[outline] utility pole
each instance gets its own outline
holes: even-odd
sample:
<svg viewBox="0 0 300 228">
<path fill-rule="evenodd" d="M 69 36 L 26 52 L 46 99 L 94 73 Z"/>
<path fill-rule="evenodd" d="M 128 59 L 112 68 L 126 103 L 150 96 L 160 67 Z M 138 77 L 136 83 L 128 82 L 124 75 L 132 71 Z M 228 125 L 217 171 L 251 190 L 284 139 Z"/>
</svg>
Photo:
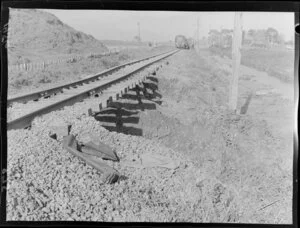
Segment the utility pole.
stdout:
<svg viewBox="0 0 300 228">
<path fill-rule="evenodd" d="M 140 23 L 138 21 L 138 36 L 139 42 L 141 42 L 140 29 Z"/>
<path fill-rule="evenodd" d="M 242 34 L 242 12 L 237 12 L 235 13 L 234 26 L 233 40 L 232 51 L 232 59 L 233 63 L 232 65 L 233 73 L 231 83 L 230 93 L 229 100 L 229 108 L 235 112 L 236 112 L 237 107 L 238 87 L 239 71 L 241 58 L 241 54 Z"/>
<path fill-rule="evenodd" d="M 199 16 L 197 19 L 197 42 L 196 40 L 197 44 L 196 42 L 197 45 L 197 49 L 199 46 Z"/>
</svg>

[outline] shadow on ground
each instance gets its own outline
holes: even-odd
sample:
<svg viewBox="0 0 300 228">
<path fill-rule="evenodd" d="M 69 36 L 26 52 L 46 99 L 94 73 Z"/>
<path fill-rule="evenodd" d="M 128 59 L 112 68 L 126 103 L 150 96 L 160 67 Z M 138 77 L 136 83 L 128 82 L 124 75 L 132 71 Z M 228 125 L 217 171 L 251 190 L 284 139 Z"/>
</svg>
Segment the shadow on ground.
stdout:
<svg viewBox="0 0 300 228">
<path fill-rule="evenodd" d="M 143 136 L 143 132 L 141 128 L 139 128 L 139 112 L 147 110 L 156 110 L 156 105 L 162 105 L 160 100 L 162 97 L 160 93 L 158 93 L 158 79 L 155 77 L 148 77 L 146 82 L 141 85 L 137 85 L 135 88 L 131 89 L 125 94 L 117 101 L 110 102 L 108 108 L 105 109 L 95 114 L 95 119 L 101 122 L 102 126 L 106 128 L 107 130 L 116 132 L 138 136 Z"/>
</svg>

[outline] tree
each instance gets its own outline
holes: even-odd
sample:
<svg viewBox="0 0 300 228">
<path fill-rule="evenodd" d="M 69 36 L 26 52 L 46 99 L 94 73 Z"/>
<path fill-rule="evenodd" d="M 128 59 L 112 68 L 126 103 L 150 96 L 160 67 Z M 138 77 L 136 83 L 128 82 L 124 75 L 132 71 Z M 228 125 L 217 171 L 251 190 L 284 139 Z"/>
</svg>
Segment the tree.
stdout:
<svg viewBox="0 0 300 228">
<path fill-rule="evenodd" d="M 246 31 L 244 29 L 242 32 L 242 44 L 246 43 L 245 42 Z"/>
<path fill-rule="evenodd" d="M 250 29 L 248 32 L 248 36 L 250 37 L 254 37 L 255 31 L 254 29 Z"/>
<path fill-rule="evenodd" d="M 208 37 L 209 45 L 210 47 L 217 46 L 219 46 L 220 42 L 220 37 L 221 39 L 220 34 L 221 36 L 220 32 L 214 29 L 211 29 L 209 32 L 209 39 Z"/>
<path fill-rule="evenodd" d="M 249 39 L 249 43 L 250 45 L 254 43 L 255 35 L 255 30 L 254 29 L 250 29 L 249 31 L 248 29 L 247 35 L 247 39 Z"/>
<path fill-rule="evenodd" d="M 232 32 L 234 31 L 227 29 L 222 29 L 220 33 L 221 39 L 220 47 L 221 46 L 223 48 L 227 48 L 232 46 Z"/>
<path fill-rule="evenodd" d="M 278 43 L 282 45 L 282 43 L 283 45 L 285 41 L 285 37 L 284 34 L 280 33 L 278 36 Z"/>
<path fill-rule="evenodd" d="M 134 36 L 134 40 L 138 42 L 142 41 L 141 40 L 139 36 Z"/>
<path fill-rule="evenodd" d="M 266 32 L 268 41 L 271 45 L 272 44 L 277 43 L 279 39 L 279 34 L 277 30 L 273 28 L 269 27 L 271 28 L 268 28 Z"/>
</svg>

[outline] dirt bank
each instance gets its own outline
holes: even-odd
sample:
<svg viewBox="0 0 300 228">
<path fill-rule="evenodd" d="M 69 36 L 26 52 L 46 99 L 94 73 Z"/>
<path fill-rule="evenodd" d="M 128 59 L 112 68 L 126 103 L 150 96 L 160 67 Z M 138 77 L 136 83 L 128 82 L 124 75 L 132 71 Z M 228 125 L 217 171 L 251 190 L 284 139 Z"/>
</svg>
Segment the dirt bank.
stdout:
<svg viewBox="0 0 300 228">
<path fill-rule="evenodd" d="M 287 84 L 256 70 L 243 66 L 241 68 L 238 109 L 242 114 L 232 115 L 227 109 L 229 78 L 231 71 L 230 62 L 206 52 L 198 54 L 192 51 L 183 51 L 170 58 L 157 73 L 157 80 L 151 82 L 158 87 L 154 100 L 143 98 L 142 103 L 146 104 L 143 109 L 138 105 L 134 111 L 136 120 L 124 131 L 126 124 L 118 131 L 127 134 L 136 134 L 158 142 L 179 152 L 183 155 L 192 160 L 202 177 L 209 180 L 217 180 L 223 185 L 235 192 L 231 197 L 235 204 L 234 208 L 226 207 L 221 213 L 217 212 L 216 205 L 206 204 L 207 209 L 216 211 L 210 218 L 210 222 L 223 221 L 231 221 L 247 223 L 292 223 L 292 178 L 293 134 L 293 88 L 291 84 Z M 125 99 L 123 108 L 128 108 L 128 103 L 139 103 L 133 92 L 130 101 Z M 236 213 L 233 221 L 229 218 L 226 210 L 232 210 Z"/>
<path fill-rule="evenodd" d="M 191 142 L 189 146 L 181 150 L 186 154 L 191 151 L 192 156 L 200 155 L 200 171 L 209 164 L 212 156 L 217 155 L 212 161 L 216 164 L 221 163 L 216 167 L 218 171 L 214 176 L 221 181 L 234 187 L 239 193 L 238 206 L 237 210 L 243 214 L 239 217 L 239 222 L 278 223 L 291 222 L 292 198 L 292 169 L 293 147 L 294 111 L 293 101 L 294 97 L 292 84 L 283 83 L 274 77 L 242 65 L 239 86 L 239 101 L 238 105 L 239 111 L 246 103 L 249 93 L 254 93 L 244 116 L 233 116 L 223 111 L 227 101 L 228 77 L 231 73 L 229 62 L 209 55 L 205 53 L 199 53 L 198 59 L 194 53 L 182 52 L 170 61 L 170 66 L 175 72 L 170 72 L 168 68 L 164 68 L 160 73 L 163 79 L 171 81 L 178 80 L 177 86 L 183 86 L 180 90 L 167 89 L 170 83 L 161 83 L 162 96 L 167 104 L 171 104 L 168 111 L 163 113 L 171 117 L 175 117 L 184 123 L 188 120 L 194 121 L 187 127 L 183 128 L 179 127 L 176 132 L 185 131 L 182 135 L 187 135 L 187 137 L 176 137 L 177 144 L 189 144 L 185 141 Z M 188 134 L 189 130 L 184 129 L 197 129 L 197 127 L 204 130 Z M 203 108 L 208 102 L 216 107 Z M 172 140 L 170 139 L 165 142 L 172 148 Z M 274 202 L 277 202 L 268 208 L 260 209 Z M 211 167 L 207 173 L 212 173 Z M 173 104 L 176 99 L 178 105 Z"/>
</svg>

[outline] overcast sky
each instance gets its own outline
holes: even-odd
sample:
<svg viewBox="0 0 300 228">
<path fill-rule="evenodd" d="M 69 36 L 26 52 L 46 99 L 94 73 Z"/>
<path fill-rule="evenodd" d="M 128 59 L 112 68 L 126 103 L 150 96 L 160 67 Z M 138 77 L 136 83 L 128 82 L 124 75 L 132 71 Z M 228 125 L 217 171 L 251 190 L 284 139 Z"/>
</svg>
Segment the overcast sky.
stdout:
<svg viewBox="0 0 300 228">
<path fill-rule="evenodd" d="M 174 40 L 176 35 L 181 34 L 190 37 L 195 37 L 197 28 L 197 18 L 199 18 L 199 37 L 207 36 L 209 29 L 233 28 L 234 12 L 196 12 L 162 11 L 129 11 L 107 10 L 57 10 L 43 9 L 55 15 L 63 22 L 76 29 L 91 35 L 100 40 L 110 39 L 111 40 L 132 40 L 138 33 L 138 28 L 137 23 L 140 23 L 141 38 L 145 41 L 163 41 Z M 294 33 L 294 13 L 268 12 L 243 12 L 243 29 L 247 30 L 252 29 L 266 29 L 269 27 L 273 27 L 283 34 L 286 40 L 293 39 Z"/>
</svg>

